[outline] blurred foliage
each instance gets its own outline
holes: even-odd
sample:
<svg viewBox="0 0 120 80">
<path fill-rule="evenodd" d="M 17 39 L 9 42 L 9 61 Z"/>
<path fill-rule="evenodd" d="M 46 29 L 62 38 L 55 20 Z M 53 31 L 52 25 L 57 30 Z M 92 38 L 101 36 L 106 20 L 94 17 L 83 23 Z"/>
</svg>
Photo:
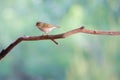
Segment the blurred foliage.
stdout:
<svg viewBox="0 0 120 80">
<path fill-rule="evenodd" d="M 120 46 L 120 42 L 119 37 L 107 36 L 98 36 L 86 34 L 78 34 L 62 40 L 58 40 L 59 44 L 57 47 L 52 41 L 45 41 L 23 42 L 13 49 L 0 63 L 0 80 L 120 80 L 120 52 L 119 48 Z M 16 39 L 20 36 L 26 35 L 31 36 L 41 35 L 43 33 L 34 26 L 37 21 L 41 21 L 49 23 L 56 25 L 61 26 L 61 29 L 57 29 L 49 34 L 56 34 L 80 27 L 82 25 L 87 26 L 85 27 L 89 29 L 106 30 L 120 30 L 120 4 L 119 6 L 120 0 L 0 0 L 0 14 L 1 12 L 0 19 L 0 51 L 5 48 Z"/>
</svg>

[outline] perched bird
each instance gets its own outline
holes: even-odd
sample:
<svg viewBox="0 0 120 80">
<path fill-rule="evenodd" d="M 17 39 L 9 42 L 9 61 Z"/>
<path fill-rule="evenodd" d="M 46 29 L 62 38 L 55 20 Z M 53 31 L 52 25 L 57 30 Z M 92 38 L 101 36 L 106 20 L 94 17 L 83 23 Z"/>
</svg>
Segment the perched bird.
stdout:
<svg viewBox="0 0 120 80">
<path fill-rule="evenodd" d="M 46 34 L 47 34 L 53 30 L 54 29 L 59 27 L 46 23 L 42 22 L 37 22 L 36 25 L 38 28 Z"/>
</svg>

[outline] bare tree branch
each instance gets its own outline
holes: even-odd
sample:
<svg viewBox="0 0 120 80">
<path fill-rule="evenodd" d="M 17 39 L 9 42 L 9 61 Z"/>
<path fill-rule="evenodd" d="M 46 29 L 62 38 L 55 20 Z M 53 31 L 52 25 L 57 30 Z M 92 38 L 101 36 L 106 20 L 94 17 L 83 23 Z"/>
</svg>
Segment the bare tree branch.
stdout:
<svg viewBox="0 0 120 80">
<path fill-rule="evenodd" d="M 51 40 L 56 44 L 57 44 L 59 43 L 54 40 L 56 39 L 60 39 L 65 38 L 77 33 L 84 33 L 98 35 L 110 35 L 115 36 L 120 35 L 120 31 L 101 31 L 97 30 L 99 31 L 95 30 L 89 30 L 84 28 L 84 26 L 81 27 L 70 31 L 60 34 L 54 35 L 49 35 L 35 36 L 24 36 L 20 37 L 12 43 L 5 49 L 3 49 L 0 53 L 0 60 L 6 56 L 16 45 L 23 41 L 29 41 L 44 40 Z"/>
</svg>

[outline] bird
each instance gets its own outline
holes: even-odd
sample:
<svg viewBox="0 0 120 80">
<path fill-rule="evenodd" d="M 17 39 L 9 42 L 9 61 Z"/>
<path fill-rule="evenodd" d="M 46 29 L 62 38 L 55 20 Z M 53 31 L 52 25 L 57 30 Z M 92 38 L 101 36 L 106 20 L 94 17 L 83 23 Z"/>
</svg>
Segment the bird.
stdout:
<svg viewBox="0 0 120 80">
<path fill-rule="evenodd" d="M 56 26 L 55 26 L 51 24 L 43 22 L 38 21 L 36 24 L 37 28 L 38 28 L 46 34 L 49 35 L 47 34 L 53 30 L 53 29 L 58 28 L 60 27 Z"/>
</svg>

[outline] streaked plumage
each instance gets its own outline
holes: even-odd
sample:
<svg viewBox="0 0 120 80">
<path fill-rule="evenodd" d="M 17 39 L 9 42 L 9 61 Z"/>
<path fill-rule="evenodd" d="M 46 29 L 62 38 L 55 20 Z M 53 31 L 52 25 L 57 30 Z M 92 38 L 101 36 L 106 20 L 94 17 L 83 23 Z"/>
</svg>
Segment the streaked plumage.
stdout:
<svg viewBox="0 0 120 80">
<path fill-rule="evenodd" d="M 41 22 L 37 22 L 36 25 L 39 29 L 47 34 L 54 29 L 58 27 L 55 26 L 47 23 Z"/>
</svg>

